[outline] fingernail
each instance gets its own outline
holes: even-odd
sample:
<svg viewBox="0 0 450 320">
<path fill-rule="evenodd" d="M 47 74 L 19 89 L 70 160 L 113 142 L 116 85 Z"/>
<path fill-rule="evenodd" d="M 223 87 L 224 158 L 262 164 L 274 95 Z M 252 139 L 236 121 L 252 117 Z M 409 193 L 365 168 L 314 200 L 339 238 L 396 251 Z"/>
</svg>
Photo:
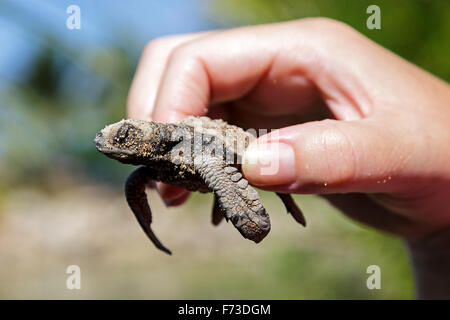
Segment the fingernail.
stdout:
<svg viewBox="0 0 450 320">
<path fill-rule="evenodd" d="M 288 144 L 279 142 L 263 143 L 254 142 L 246 149 L 243 159 L 243 170 L 246 178 L 253 184 L 261 186 L 279 185 L 293 183 L 296 179 L 295 153 L 292 147 Z"/>
</svg>

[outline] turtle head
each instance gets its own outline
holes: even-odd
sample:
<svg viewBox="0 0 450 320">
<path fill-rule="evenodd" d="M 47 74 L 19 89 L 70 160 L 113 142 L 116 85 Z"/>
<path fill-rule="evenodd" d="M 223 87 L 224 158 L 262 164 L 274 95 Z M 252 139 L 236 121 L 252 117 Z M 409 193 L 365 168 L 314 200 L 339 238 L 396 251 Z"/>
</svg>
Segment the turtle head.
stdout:
<svg viewBox="0 0 450 320">
<path fill-rule="evenodd" d="M 161 130 L 161 124 L 153 122 L 133 119 L 127 119 L 107 126 L 97 134 L 94 140 L 97 149 L 102 153 L 111 158 L 119 161 L 123 163 L 136 164 L 145 164 L 145 162 L 162 154 L 163 151 L 161 146 L 163 142 L 163 136 Z"/>
</svg>

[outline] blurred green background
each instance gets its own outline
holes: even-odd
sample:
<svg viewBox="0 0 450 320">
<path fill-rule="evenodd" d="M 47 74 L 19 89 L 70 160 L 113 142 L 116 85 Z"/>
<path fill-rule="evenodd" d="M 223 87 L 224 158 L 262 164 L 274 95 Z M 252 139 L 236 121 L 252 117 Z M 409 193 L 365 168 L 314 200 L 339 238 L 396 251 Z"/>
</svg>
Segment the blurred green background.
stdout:
<svg viewBox="0 0 450 320">
<path fill-rule="evenodd" d="M 270 193 L 263 193 L 263 202 L 271 214 L 273 227 L 271 233 L 263 243 L 256 245 L 244 240 L 230 225 L 224 224 L 216 228 L 210 225 L 211 195 L 193 195 L 184 207 L 167 210 L 155 194 L 149 194 L 155 214 L 155 231 L 175 255 L 169 257 L 154 249 L 138 226 L 125 203 L 122 185 L 131 168 L 107 159 L 95 150 L 92 140 L 96 132 L 106 124 L 124 118 L 126 97 L 141 50 L 150 39 L 163 35 L 288 20 L 312 16 L 326 16 L 346 22 L 370 38 L 423 68 L 448 81 L 450 77 L 450 1 L 336 1 L 271 0 L 189 1 L 176 0 L 166 1 L 1 1 L 0 7 L 0 298 L 107 298 L 168 299 L 172 298 L 369 299 L 413 298 L 414 287 L 407 254 L 400 240 L 358 225 L 343 216 L 323 200 L 313 196 L 295 196 L 310 221 L 307 229 L 301 229 L 285 214 L 281 203 Z M 80 265 L 82 273 L 82 290 L 67 290 L 65 268 L 71 264 Z M 65 22 L 68 16 L 65 9 L 73 3 L 81 7 L 81 30 L 67 30 Z M 381 7 L 382 30 L 368 30 L 366 9 L 371 3 Z M 382 290 L 368 290 L 366 268 L 373 264 L 381 266 Z"/>
</svg>

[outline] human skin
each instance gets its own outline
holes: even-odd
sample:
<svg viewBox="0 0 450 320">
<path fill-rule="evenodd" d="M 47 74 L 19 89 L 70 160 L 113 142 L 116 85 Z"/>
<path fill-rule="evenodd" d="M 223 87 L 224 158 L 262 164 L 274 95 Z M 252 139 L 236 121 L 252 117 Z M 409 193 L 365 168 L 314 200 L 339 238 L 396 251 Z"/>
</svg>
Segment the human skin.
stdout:
<svg viewBox="0 0 450 320">
<path fill-rule="evenodd" d="M 263 189 L 280 192 L 320 194 L 350 217 L 380 230 L 397 235 L 407 240 L 418 282 L 419 298 L 450 298 L 450 86 L 446 83 L 371 41 L 343 23 L 323 18 L 313 18 L 282 23 L 159 38 L 149 43 L 143 51 L 130 91 L 127 106 L 128 117 L 164 122 L 175 122 L 189 115 L 219 117 L 246 128 L 281 128 L 262 137 L 247 150 L 244 158 L 243 173 L 250 183 Z M 184 203 L 188 195 L 185 190 L 159 184 L 158 190 L 168 206 Z M 278 161 L 280 169 L 272 175 L 262 174 L 260 161 Z M 268 152 L 263 143 L 277 144 L 281 152 Z"/>
</svg>

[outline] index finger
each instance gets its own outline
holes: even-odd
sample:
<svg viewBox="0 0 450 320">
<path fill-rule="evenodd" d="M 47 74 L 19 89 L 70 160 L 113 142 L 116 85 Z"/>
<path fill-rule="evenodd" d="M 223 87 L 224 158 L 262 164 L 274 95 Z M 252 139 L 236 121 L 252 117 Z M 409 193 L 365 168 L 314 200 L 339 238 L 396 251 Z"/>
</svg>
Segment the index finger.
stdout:
<svg viewBox="0 0 450 320">
<path fill-rule="evenodd" d="M 233 29 L 215 33 L 186 43 L 177 47 L 172 53 L 168 61 L 166 71 L 163 76 L 156 100 L 153 115 L 154 120 L 160 122 L 175 122 L 189 115 L 201 116 L 206 114 L 211 103 L 218 103 L 233 100 L 243 96 L 253 88 L 264 74 L 269 69 L 276 51 L 267 41 L 261 41 L 267 26 L 259 26 L 237 29 Z M 250 33 L 248 29 L 254 29 Z"/>
<path fill-rule="evenodd" d="M 210 31 L 179 35 L 166 36 L 155 39 L 148 43 L 142 52 L 129 92 L 127 100 L 127 114 L 128 118 L 133 118 L 147 120 L 152 120 L 152 115 L 155 101 L 159 86 L 168 60 L 171 53 L 177 46 L 202 36 L 211 32 Z"/>
</svg>

